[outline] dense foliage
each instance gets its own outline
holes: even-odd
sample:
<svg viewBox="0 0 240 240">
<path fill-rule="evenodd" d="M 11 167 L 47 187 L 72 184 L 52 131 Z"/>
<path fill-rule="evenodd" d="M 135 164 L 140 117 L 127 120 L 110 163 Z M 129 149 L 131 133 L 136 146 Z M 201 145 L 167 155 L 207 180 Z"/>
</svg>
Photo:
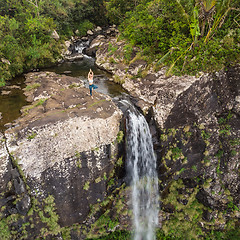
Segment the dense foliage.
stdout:
<svg viewBox="0 0 240 240">
<path fill-rule="evenodd" d="M 239 238 L 240 230 L 238 229 L 227 232 L 215 231 L 214 231 L 207 233 L 207 235 L 203 238 L 201 239 L 212 240 L 230 240 L 228 239 L 234 240 L 238 240 Z M 131 235 L 131 233 L 126 231 L 114 231 L 114 232 L 106 236 L 98 238 L 99 239 L 86 239 L 89 240 L 128 240 L 132 238 Z M 180 237 L 172 236 L 170 233 L 167 237 L 161 230 L 158 230 L 156 233 L 156 239 L 159 240 L 179 240 L 186 239 L 184 238 L 187 236 L 183 235 Z"/>
<path fill-rule="evenodd" d="M 122 36 L 128 40 L 130 50 L 132 45 L 140 47 L 143 55 L 151 61 L 157 62 L 156 67 L 161 67 L 164 63 L 170 67 L 168 73 L 182 74 L 187 73 L 195 74 L 200 71 L 214 71 L 239 61 L 240 57 L 240 17 L 239 0 L 111 0 L 24 0 L 20 1 L 14 0 L 0 0 L 0 87 L 7 80 L 24 71 L 54 63 L 60 55 L 62 40 L 57 41 L 51 37 L 54 29 L 60 34 L 61 39 L 76 34 L 80 36 L 86 34 L 87 30 L 97 25 L 107 25 L 109 21 L 120 26 Z"/>
<path fill-rule="evenodd" d="M 174 72 L 176 74 L 190 73 L 194 74 L 200 71 L 214 71 L 239 61 L 240 57 L 240 9 L 238 0 L 155 0 L 151 1 L 147 0 L 131 1 L 129 5 L 127 1 L 123 1 L 111 0 L 107 3 L 109 17 L 114 21 L 119 22 L 123 36 L 129 40 L 130 44 L 139 46 L 143 51 L 144 55 L 148 55 L 152 61 L 158 60 L 157 65 L 162 66 L 163 63 L 169 65 L 169 69 L 168 73 Z M 132 10 L 128 11 L 128 6 L 132 6 Z"/>
<path fill-rule="evenodd" d="M 20 1 L 14 0 L 0 0 L 0 86 L 4 85 L 6 80 L 10 79 L 18 74 L 28 70 L 45 66 L 56 62 L 60 55 L 62 47 L 62 39 L 69 37 L 78 29 L 77 34 L 84 35 L 88 29 L 93 28 L 95 22 L 101 25 L 106 24 L 105 11 L 104 5 L 102 0 L 90 0 L 86 1 L 78 0 L 54 0 L 50 1 L 44 0 L 24 0 Z M 52 36 L 54 29 L 61 35 L 61 39 L 57 41 Z"/>
</svg>

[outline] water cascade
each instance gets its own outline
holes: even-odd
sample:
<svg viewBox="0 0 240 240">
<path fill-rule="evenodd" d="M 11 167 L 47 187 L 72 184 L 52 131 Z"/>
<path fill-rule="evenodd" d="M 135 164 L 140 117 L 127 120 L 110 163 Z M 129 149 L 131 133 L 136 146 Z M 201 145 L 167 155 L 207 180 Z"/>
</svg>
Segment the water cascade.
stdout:
<svg viewBox="0 0 240 240">
<path fill-rule="evenodd" d="M 76 52 L 80 54 L 83 54 L 83 49 L 87 48 L 88 46 L 89 48 L 89 41 L 83 42 L 85 41 L 79 41 L 75 44 L 77 45 L 74 45 L 74 52 Z"/>
<path fill-rule="evenodd" d="M 130 108 L 128 111 L 127 124 L 127 170 L 131 180 L 132 192 L 133 225 L 134 227 L 134 240 L 151 240 L 155 239 L 155 228 L 158 223 L 158 210 L 159 206 L 158 199 L 158 179 L 156 169 L 156 159 L 153 148 L 152 139 L 148 125 L 148 124 L 143 115 L 134 109 Z"/>
</svg>

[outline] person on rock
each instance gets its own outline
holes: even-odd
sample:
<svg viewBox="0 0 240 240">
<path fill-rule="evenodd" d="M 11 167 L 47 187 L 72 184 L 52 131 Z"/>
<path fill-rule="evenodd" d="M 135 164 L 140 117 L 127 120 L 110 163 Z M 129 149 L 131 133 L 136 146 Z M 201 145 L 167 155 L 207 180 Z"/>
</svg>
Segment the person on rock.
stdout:
<svg viewBox="0 0 240 240">
<path fill-rule="evenodd" d="M 89 87 L 91 98 L 93 98 L 92 93 L 92 89 L 97 89 L 98 87 L 97 86 L 93 84 L 93 77 L 94 75 L 92 70 L 90 69 L 89 73 L 88 74 Z"/>
</svg>

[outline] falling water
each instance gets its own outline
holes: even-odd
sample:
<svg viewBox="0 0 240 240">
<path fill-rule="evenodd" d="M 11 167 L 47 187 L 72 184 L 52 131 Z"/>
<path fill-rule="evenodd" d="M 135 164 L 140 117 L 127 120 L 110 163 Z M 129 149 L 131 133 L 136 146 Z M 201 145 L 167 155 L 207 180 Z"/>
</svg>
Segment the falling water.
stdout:
<svg viewBox="0 0 240 240">
<path fill-rule="evenodd" d="M 127 164 L 128 173 L 131 178 L 132 190 L 133 226 L 134 224 L 134 240 L 151 240 L 156 239 L 155 234 L 155 228 L 158 223 L 158 179 L 156 171 L 156 158 L 154 153 L 151 135 L 148 125 L 144 117 L 139 112 L 128 110 L 127 127 Z"/>
<path fill-rule="evenodd" d="M 75 52 L 82 54 L 83 53 L 83 49 L 87 47 L 89 47 L 89 41 L 86 42 L 80 41 L 79 40 L 78 44 L 77 44 L 74 46 Z"/>
</svg>

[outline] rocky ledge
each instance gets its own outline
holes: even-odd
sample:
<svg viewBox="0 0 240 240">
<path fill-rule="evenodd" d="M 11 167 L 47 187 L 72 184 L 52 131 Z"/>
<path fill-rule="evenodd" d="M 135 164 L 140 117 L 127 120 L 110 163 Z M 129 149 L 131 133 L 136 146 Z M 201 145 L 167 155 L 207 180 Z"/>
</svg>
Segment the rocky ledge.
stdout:
<svg viewBox="0 0 240 240">
<path fill-rule="evenodd" d="M 36 72 L 26 74 L 26 84 L 25 93 L 30 103 L 22 109 L 22 116 L 14 122 L 4 135 L 0 135 L 0 165 L 1 193 L 0 205 L 5 208 L 2 213 L 6 218 L 14 214 L 18 216 L 25 215 L 31 211 L 35 218 L 40 218 L 42 223 L 39 225 L 32 219 L 32 225 L 37 224 L 33 229 L 28 229 L 28 239 L 45 235 L 40 231 L 46 231 L 46 235 L 51 234 L 56 235 L 59 231 L 60 227 L 83 222 L 88 214 L 91 206 L 106 197 L 106 182 L 116 159 L 117 147 L 116 140 L 122 113 L 107 96 L 94 92 L 93 100 L 89 95 L 89 91 L 78 78 L 63 76 L 50 72 Z M 41 217 L 37 209 L 43 209 L 50 200 L 53 208 L 51 212 L 45 211 Z M 54 229 L 45 220 L 52 214 L 56 215 L 55 224 Z M 22 224 L 23 220 L 16 220 L 14 224 Z M 44 225 L 46 230 L 41 230 Z"/>
<path fill-rule="evenodd" d="M 121 114 L 112 101 L 107 97 L 94 92 L 94 98 L 91 100 L 88 89 L 84 88 L 82 82 L 78 79 L 65 76 L 59 76 L 53 73 L 47 72 L 42 72 L 38 73 L 30 73 L 26 75 L 26 83 L 28 84 L 24 91 L 27 96 L 27 100 L 32 101 L 31 105 L 26 106 L 22 109 L 23 117 L 17 120 L 14 128 L 7 130 L 5 133 L 9 150 L 14 152 L 13 156 L 19 158 L 18 162 L 26 173 L 27 176 L 40 177 L 41 172 L 50 167 L 55 163 L 72 156 L 77 152 L 87 151 L 103 145 L 110 144 L 116 137 L 119 130 L 118 125 Z M 36 164 L 36 159 L 38 159 L 38 164 Z M 17 135 L 17 138 L 13 137 Z"/>
</svg>

